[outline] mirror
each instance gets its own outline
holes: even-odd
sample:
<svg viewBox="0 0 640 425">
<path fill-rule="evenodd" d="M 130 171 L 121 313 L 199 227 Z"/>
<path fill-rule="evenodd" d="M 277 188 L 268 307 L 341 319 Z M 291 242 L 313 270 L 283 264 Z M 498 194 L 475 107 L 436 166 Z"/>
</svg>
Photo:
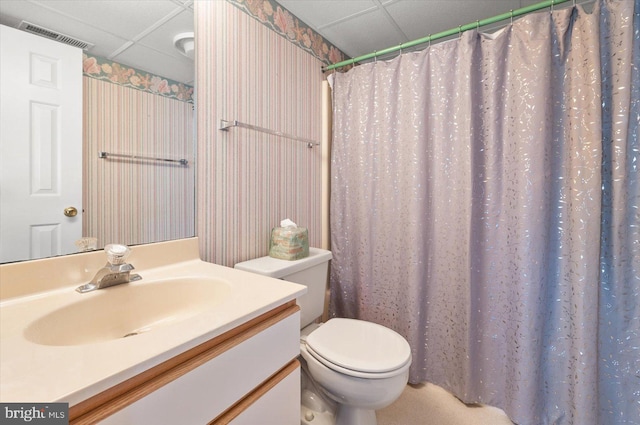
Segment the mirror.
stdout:
<svg viewBox="0 0 640 425">
<path fill-rule="evenodd" d="M 193 53 L 193 0 L 150 0 L 142 2 L 125 2 L 117 0 L 96 0 L 79 2 L 71 0 L 49 0 L 45 3 L 20 0 L 3 0 L 0 4 L 0 24 L 50 37 L 60 36 L 70 43 L 87 43 L 82 60 L 82 205 L 66 205 L 57 212 L 71 215 L 63 220 L 81 222 L 81 237 L 97 238 L 96 249 L 110 243 L 132 245 L 193 236 L 195 232 L 195 116 L 193 97 L 194 70 Z M 8 259 L 2 258 L 0 262 L 29 259 L 77 252 L 85 249 L 81 244 L 57 243 L 54 229 L 35 244 L 33 234 L 25 236 L 31 244 L 28 255 Z M 2 195 L 2 210 L 24 212 L 25 205 L 6 206 L 6 189 Z"/>
</svg>

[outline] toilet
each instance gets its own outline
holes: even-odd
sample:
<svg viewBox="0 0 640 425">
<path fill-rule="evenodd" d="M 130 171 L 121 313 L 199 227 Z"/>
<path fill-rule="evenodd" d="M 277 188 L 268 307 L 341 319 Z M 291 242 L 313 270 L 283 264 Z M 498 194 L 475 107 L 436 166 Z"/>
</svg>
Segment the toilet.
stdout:
<svg viewBox="0 0 640 425">
<path fill-rule="evenodd" d="M 333 258 L 331 252 L 317 248 L 310 248 L 308 257 L 294 261 L 281 260 L 270 257 L 263 257 L 236 264 L 235 268 L 297 283 L 307 286 L 307 293 L 296 300 L 301 310 L 301 336 L 300 349 L 303 362 L 301 425 L 377 425 L 375 410 L 385 407 L 397 399 L 407 385 L 411 356 L 409 344 L 401 335 L 390 329 L 375 323 L 355 319 L 333 318 L 324 323 L 316 323 L 323 313 L 329 261 Z"/>
</svg>

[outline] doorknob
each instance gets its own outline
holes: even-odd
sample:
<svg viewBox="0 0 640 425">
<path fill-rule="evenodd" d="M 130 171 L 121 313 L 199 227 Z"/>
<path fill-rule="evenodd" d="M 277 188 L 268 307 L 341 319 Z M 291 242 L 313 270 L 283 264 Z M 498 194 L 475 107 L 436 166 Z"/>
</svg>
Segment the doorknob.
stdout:
<svg viewBox="0 0 640 425">
<path fill-rule="evenodd" d="M 77 209 L 74 207 L 68 207 L 64 209 L 64 215 L 68 217 L 75 217 L 77 214 Z"/>
</svg>

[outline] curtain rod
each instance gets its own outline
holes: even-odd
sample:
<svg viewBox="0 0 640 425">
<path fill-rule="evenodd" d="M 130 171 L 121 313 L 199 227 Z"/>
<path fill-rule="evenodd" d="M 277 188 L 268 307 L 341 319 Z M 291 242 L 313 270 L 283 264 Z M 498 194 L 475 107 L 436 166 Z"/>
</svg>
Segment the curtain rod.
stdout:
<svg viewBox="0 0 640 425">
<path fill-rule="evenodd" d="M 492 24 L 543 9 L 567 2 L 572 0 L 548 0 L 521 8 L 489 18 L 464 25 L 408 42 L 392 47 L 346 60 L 324 67 L 322 71 L 327 71 L 349 65 L 352 65 L 358 62 L 412 47 L 457 34 L 484 26 Z M 577 0 L 573 0 L 574 6 Z"/>
</svg>

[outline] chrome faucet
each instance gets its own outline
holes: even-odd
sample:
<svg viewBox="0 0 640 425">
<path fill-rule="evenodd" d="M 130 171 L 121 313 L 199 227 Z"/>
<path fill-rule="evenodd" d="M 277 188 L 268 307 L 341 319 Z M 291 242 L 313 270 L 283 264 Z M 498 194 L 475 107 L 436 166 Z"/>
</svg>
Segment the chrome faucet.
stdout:
<svg viewBox="0 0 640 425">
<path fill-rule="evenodd" d="M 129 273 L 135 268 L 130 264 L 124 262 L 130 253 L 130 249 L 123 245 L 112 244 L 105 246 L 104 250 L 107 255 L 108 260 L 106 265 L 98 271 L 90 282 L 75 288 L 77 292 L 83 293 L 105 288 L 116 285 L 136 281 L 141 279 L 141 275 Z"/>
</svg>

